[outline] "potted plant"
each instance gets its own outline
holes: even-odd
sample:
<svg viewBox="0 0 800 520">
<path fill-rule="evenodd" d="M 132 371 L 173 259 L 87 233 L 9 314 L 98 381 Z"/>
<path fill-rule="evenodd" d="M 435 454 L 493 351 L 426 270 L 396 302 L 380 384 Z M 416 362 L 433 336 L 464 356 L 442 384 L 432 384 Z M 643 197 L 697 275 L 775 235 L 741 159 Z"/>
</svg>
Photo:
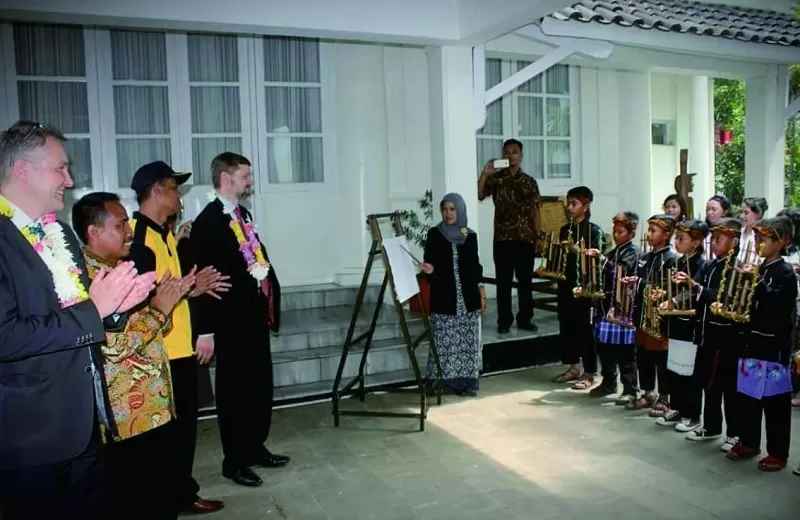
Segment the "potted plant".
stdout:
<svg viewBox="0 0 800 520">
<path fill-rule="evenodd" d="M 422 219 L 417 211 L 407 210 L 399 212 L 403 220 L 405 235 L 409 241 L 417 245 L 424 251 L 428 232 L 433 224 L 434 210 L 432 190 L 428 189 L 425 193 L 423 197 L 417 201 L 418 207 L 422 214 Z M 430 306 L 430 281 L 427 274 L 419 273 L 417 276 L 424 308 L 420 308 L 419 299 L 413 297 L 410 301 L 410 309 L 413 314 L 418 314 L 427 313 Z"/>
</svg>

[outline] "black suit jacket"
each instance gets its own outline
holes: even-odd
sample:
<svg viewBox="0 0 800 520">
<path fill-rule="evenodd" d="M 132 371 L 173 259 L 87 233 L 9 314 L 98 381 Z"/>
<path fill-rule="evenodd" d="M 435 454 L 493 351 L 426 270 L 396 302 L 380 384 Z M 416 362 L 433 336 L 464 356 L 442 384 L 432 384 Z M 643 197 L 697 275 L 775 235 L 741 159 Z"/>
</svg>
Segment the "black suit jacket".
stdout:
<svg viewBox="0 0 800 520">
<path fill-rule="evenodd" d="M 434 266 L 433 274 L 431 279 L 430 312 L 437 314 L 456 315 L 457 311 L 456 274 L 454 270 L 453 255 L 451 243 L 447 240 L 436 226 L 428 231 L 424 253 L 424 261 Z M 456 246 L 459 258 L 459 269 L 458 274 L 467 312 L 479 310 L 481 304 L 479 286 L 483 273 L 482 267 L 479 261 L 477 235 L 470 232 L 463 244 Z"/>
<path fill-rule="evenodd" d="M 51 273 L 11 220 L 0 216 L 0 470 L 11 470 L 48 464 L 73 458 L 86 449 L 96 426 L 93 376 L 90 361 L 90 347 L 95 349 L 94 361 L 99 364 L 102 358 L 97 347 L 105 338 L 103 323 L 93 303 L 86 301 L 61 309 L 53 284 Z M 83 255 L 73 233 L 62 224 L 73 257 L 79 267 L 84 268 Z M 83 280 L 88 290 L 88 281 L 84 273 Z"/>
<path fill-rule="evenodd" d="M 230 276 L 231 287 L 229 292 L 222 295 L 221 301 L 206 295 L 198 297 L 193 308 L 198 313 L 193 322 L 197 325 L 196 334 L 218 334 L 228 337 L 252 337 L 255 331 L 266 330 L 266 300 L 257 281 L 250 275 L 234 234 L 230 228 L 231 217 L 223 212 L 223 204 L 217 199 L 208 204 L 193 222 L 190 243 L 194 259 L 199 269 L 212 264 L 222 274 Z M 277 332 L 280 322 L 280 285 L 272 264 L 268 276 L 271 281 L 275 323 L 273 330 Z M 252 221 L 252 216 L 246 208 L 239 206 L 245 221 Z M 265 258 L 269 262 L 266 250 L 262 243 L 261 248 Z"/>
</svg>

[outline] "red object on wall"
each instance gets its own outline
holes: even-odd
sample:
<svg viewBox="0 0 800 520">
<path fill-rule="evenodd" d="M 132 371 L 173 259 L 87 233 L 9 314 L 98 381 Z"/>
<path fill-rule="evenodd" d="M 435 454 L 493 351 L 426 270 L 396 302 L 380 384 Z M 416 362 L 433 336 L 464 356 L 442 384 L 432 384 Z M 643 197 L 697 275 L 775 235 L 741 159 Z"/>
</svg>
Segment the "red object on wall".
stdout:
<svg viewBox="0 0 800 520">
<path fill-rule="evenodd" d="M 413 315 L 429 315 L 430 303 L 430 280 L 425 276 L 420 275 L 417 278 L 420 288 L 420 294 L 424 308 L 420 308 L 420 299 L 416 296 L 412 297 L 410 301 L 410 310 Z"/>
</svg>

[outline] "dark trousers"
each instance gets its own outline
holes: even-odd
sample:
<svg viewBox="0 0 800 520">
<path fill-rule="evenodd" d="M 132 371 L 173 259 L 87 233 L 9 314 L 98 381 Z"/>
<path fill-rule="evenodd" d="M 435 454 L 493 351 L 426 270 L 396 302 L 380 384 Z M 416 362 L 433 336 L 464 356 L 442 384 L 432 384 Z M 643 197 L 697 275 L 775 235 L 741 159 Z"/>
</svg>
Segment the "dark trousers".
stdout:
<svg viewBox="0 0 800 520">
<path fill-rule="evenodd" d="M 236 471 L 250 466 L 259 458 L 266 454 L 265 443 L 269 434 L 271 423 L 273 399 L 273 374 L 268 331 L 264 330 L 249 337 L 227 337 L 218 333 L 215 337 L 216 349 L 216 402 L 219 429 L 224 457 L 223 462 L 223 471 Z"/>
<path fill-rule="evenodd" d="M 496 289 L 498 318 L 498 327 L 509 327 L 514 321 L 511 298 L 513 280 L 515 276 L 518 283 L 518 295 L 519 311 L 516 316 L 517 324 L 527 324 L 532 320 L 534 312 L 531 284 L 533 273 L 535 257 L 535 244 L 521 241 L 498 241 L 493 244 L 493 253 L 497 285 Z"/>
<path fill-rule="evenodd" d="M 83 452 L 74 458 L 53 464 L 8 471 L 0 473 L 0 517 L 4 520 L 49 520 L 54 518 L 90 520 L 98 520 L 108 518 L 102 510 L 103 464 L 99 431 L 96 432 Z"/>
<path fill-rule="evenodd" d="M 624 395 L 636 395 L 638 387 L 638 378 L 636 362 L 636 350 L 634 344 L 614 344 L 598 343 L 597 347 L 601 365 L 602 384 L 604 387 L 616 389 L 618 373 L 622 382 Z"/>
<path fill-rule="evenodd" d="M 170 360 L 170 365 L 176 413 L 176 418 L 171 426 L 174 430 L 174 442 L 172 458 L 174 466 L 174 481 L 172 485 L 172 491 L 173 497 L 180 510 L 187 508 L 196 500 L 200 488 L 192 475 L 196 447 L 198 406 L 198 384 L 196 362 L 195 356 Z"/>
<path fill-rule="evenodd" d="M 144 518 L 158 520 L 173 520 L 177 518 L 181 508 L 174 500 L 172 486 L 175 476 L 171 473 L 175 468 L 173 464 L 164 464 L 180 446 L 175 439 L 175 422 L 170 422 L 155 429 L 118 442 L 107 445 L 105 449 L 105 481 L 104 500 L 107 517 L 116 520 L 140 520 Z"/>
<path fill-rule="evenodd" d="M 666 397 L 670 395 L 670 376 L 668 376 L 667 364 L 668 350 L 650 350 L 638 345 L 637 350 L 637 363 L 639 374 L 639 381 L 641 386 L 641 390 L 645 392 L 650 392 L 658 390 L 659 396 Z"/>
<path fill-rule="evenodd" d="M 723 421 L 723 404 L 727 438 L 740 436 L 744 425 L 741 407 L 741 395 L 737 391 L 738 353 L 729 344 L 727 348 L 701 347 L 698 351 L 702 356 L 703 370 L 710 375 L 706 378 L 701 378 L 699 382 L 704 390 L 703 427 L 710 434 L 721 434 Z"/>
<path fill-rule="evenodd" d="M 558 301 L 559 334 L 562 346 L 562 364 L 574 365 L 582 362 L 585 373 L 593 375 L 597 373 L 598 366 L 596 345 L 594 332 L 591 322 L 591 301 L 559 294 Z"/>
<path fill-rule="evenodd" d="M 670 403 L 671 408 L 680 411 L 681 418 L 685 418 L 695 421 L 700 421 L 702 410 L 703 392 L 709 380 L 711 367 L 702 346 L 696 349 L 694 371 L 691 376 L 682 376 L 670 371 L 668 375 L 672 377 Z"/>
<path fill-rule="evenodd" d="M 740 440 L 744 447 L 759 449 L 761 444 L 762 414 L 765 422 L 768 455 L 784 460 L 788 460 L 791 435 L 791 422 L 792 410 L 790 393 L 757 399 L 739 393 L 741 417 Z"/>
</svg>

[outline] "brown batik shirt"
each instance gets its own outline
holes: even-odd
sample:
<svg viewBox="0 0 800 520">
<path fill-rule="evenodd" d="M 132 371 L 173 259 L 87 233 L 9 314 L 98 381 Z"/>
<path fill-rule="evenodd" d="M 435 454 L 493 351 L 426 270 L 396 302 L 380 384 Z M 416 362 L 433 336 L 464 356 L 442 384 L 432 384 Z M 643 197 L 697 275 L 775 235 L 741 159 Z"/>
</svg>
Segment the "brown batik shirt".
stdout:
<svg viewBox="0 0 800 520">
<path fill-rule="evenodd" d="M 521 241 L 534 243 L 538 238 L 534 229 L 533 210 L 541 208 L 541 199 L 537 181 L 530 176 L 520 171 L 517 175 L 512 175 L 506 170 L 502 170 L 493 174 L 487 179 L 484 189 L 485 196 L 492 196 L 495 205 L 494 220 L 494 241 Z"/>
</svg>

